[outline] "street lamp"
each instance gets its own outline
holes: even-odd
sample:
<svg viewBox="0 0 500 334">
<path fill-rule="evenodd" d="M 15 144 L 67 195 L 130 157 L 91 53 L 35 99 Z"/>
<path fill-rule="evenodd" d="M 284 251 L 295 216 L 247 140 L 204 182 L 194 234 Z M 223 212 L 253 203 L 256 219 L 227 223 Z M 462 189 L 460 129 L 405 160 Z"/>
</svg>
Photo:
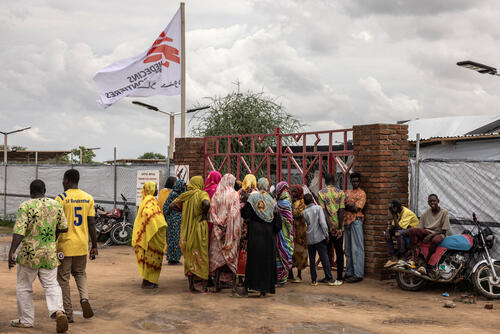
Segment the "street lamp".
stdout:
<svg viewBox="0 0 500 334">
<path fill-rule="evenodd" d="M 4 132 L 0 131 L 0 133 L 4 135 L 4 164 L 7 164 L 7 144 L 8 142 L 7 137 L 10 133 L 11 134 L 27 130 L 31 128 L 32 127 L 28 127 L 8 132 Z"/>
<path fill-rule="evenodd" d="M 457 65 L 461 67 L 467 68 L 478 72 L 482 74 L 487 74 L 500 76 L 500 74 L 497 73 L 497 69 L 493 67 L 479 63 L 473 61 L 467 60 L 468 61 L 463 61 L 457 62 Z"/>
<path fill-rule="evenodd" d="M 158 108 L 155 106 L 151 105 L 138 101 L 132 101 L 132 103 L 148 109 L 154 111 L 167 115 L 170 117 L 169 145 L 169 159 L 173 159 L 174 134 L 174 128 L 175 116 L 179 115 L 182 113 L 180 112 L 174 112 L 176 113 L 163 111 Z M 210 108 L 209 106 L 204 106 L 202 107 L 194 108 L 186 110 L 186 113 L 190 113 Z"/>
</svg>

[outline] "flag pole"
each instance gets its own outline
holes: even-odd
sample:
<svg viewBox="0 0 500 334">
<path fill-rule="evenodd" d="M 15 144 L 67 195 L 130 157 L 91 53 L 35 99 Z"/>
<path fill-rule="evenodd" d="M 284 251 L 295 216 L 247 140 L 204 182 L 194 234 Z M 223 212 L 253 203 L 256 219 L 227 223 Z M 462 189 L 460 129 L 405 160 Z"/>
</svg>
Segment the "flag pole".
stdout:
<svg viewBox="0 0 500 334">
<path fill-rule="evenodd" d="M 181 13 L 181 138 L 185 138 L 186 120 L 186 76 L 185 53 L 185 3 L 181 1 L 180 5 Z"/>
</svg>

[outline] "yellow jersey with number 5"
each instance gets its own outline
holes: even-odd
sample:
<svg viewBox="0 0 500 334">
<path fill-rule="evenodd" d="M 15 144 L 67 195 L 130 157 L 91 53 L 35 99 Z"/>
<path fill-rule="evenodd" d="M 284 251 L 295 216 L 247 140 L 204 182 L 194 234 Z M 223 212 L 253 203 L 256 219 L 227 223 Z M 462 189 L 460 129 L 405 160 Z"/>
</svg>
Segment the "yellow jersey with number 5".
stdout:
<svg viewBox="0 0 500 334">
<path fill-rule="evenodd" d="M 68 224 L 68 232 L 60 235 L 57 241 L 57 252 L 63 252 L 65 256 L 78 256 L 87 255 L 88 251 L 88 222 L 87 217 L 93 217 L 95 214 L 93 197 L 80 189 L 69 189 L 64 192 L 56 196 L 55 200 L 62 204 Z"/>
</svg>

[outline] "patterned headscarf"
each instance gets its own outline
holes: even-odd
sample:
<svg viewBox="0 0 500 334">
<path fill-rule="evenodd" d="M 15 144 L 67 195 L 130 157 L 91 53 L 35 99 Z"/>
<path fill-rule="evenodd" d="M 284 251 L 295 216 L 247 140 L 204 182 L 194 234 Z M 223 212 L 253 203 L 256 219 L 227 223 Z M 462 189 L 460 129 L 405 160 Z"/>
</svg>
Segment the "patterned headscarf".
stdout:
<svg viewBox="0 0 500 334">
<path fill-rule="evenodd" d="M 211 171 L 208 176 L 205 183 L 205 188 L 204 190 L 209 194 L 210 198 L 212 198 L 216 191 L 218 185 L 221 180 L 222 176 L 218 171 Z"/>
<path fill-rule="evenodd" d="M 244 179 L 242 185 L 242 189 L 248 192 L 257 188 L 257 182 L 256 177 L 252 174 L 247 174 Z"/>
<path fill-rule="evenodd" d="M 156 184 L 153 182 L 146 182 L 143 187 L 142 192 L 141 201 L 145 199 L 146 196 L 153 196 L 156 190 Z"/>
<path fill-rule="evenodd" d="M 257 186 L 258 190 L 262 191 L 269 192 L 269 182 L 267 178 L 263 177 L 259 179 L 258 182 Z"/>
<path fill-rule="evenodd" d="M 276 187 L 276 198 L 280 200 L 284 192 L 286 192 L 286 195 L 289 197 L 286 199 L 290 200 L 288 190 L 289 192 L 289 187 L 287 182 L 283 181 L 282 181 L 278 183 Z"/>
<path fill-rule="evenodd" d="M 252 207 L 257 216 L 263 220 L 269 223 L 273 221 L 274 217 L 274 209 L 276 205 L 276 201 L 272 197 L 272 196 L 265 191 L 261 190 L 252 193 L 249 197 L 247 201 Z"/>
</svg>

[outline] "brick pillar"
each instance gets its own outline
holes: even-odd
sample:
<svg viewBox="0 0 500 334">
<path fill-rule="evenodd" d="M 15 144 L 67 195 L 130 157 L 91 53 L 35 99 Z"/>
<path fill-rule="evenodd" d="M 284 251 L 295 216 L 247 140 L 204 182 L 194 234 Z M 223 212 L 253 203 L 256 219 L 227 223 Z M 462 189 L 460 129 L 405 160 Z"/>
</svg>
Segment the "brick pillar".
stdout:
<svg viewBox="0 0 500 334">
<path fill-rule="evenodd" d="M 204 138 L 175 138 L 175 150 L 174 159 L 175 165 L 189 165 L 189 176 L 192 177 L 198 175 L 203 176 L 204 147 Z"/>
<path fill-rule="evenodd" d="M 386 228 L 390 215 L 388 209 L 390 202 L 394 199 L 400 200 L 406 207 L 408 202 L 408 125 L 390 124 L 370 124 L 370 125 L 353 126 L 354 163 L 353 170 L 361 174 L 361 188 L 367 193 L 367 202 L 365 208 L 364 237 L 365 243 L 365 267 L 366 275 L 380 279 L 387 278 L 390 273 L 382 267 L 388 258 L 383 232 Z"/>
</svg>

